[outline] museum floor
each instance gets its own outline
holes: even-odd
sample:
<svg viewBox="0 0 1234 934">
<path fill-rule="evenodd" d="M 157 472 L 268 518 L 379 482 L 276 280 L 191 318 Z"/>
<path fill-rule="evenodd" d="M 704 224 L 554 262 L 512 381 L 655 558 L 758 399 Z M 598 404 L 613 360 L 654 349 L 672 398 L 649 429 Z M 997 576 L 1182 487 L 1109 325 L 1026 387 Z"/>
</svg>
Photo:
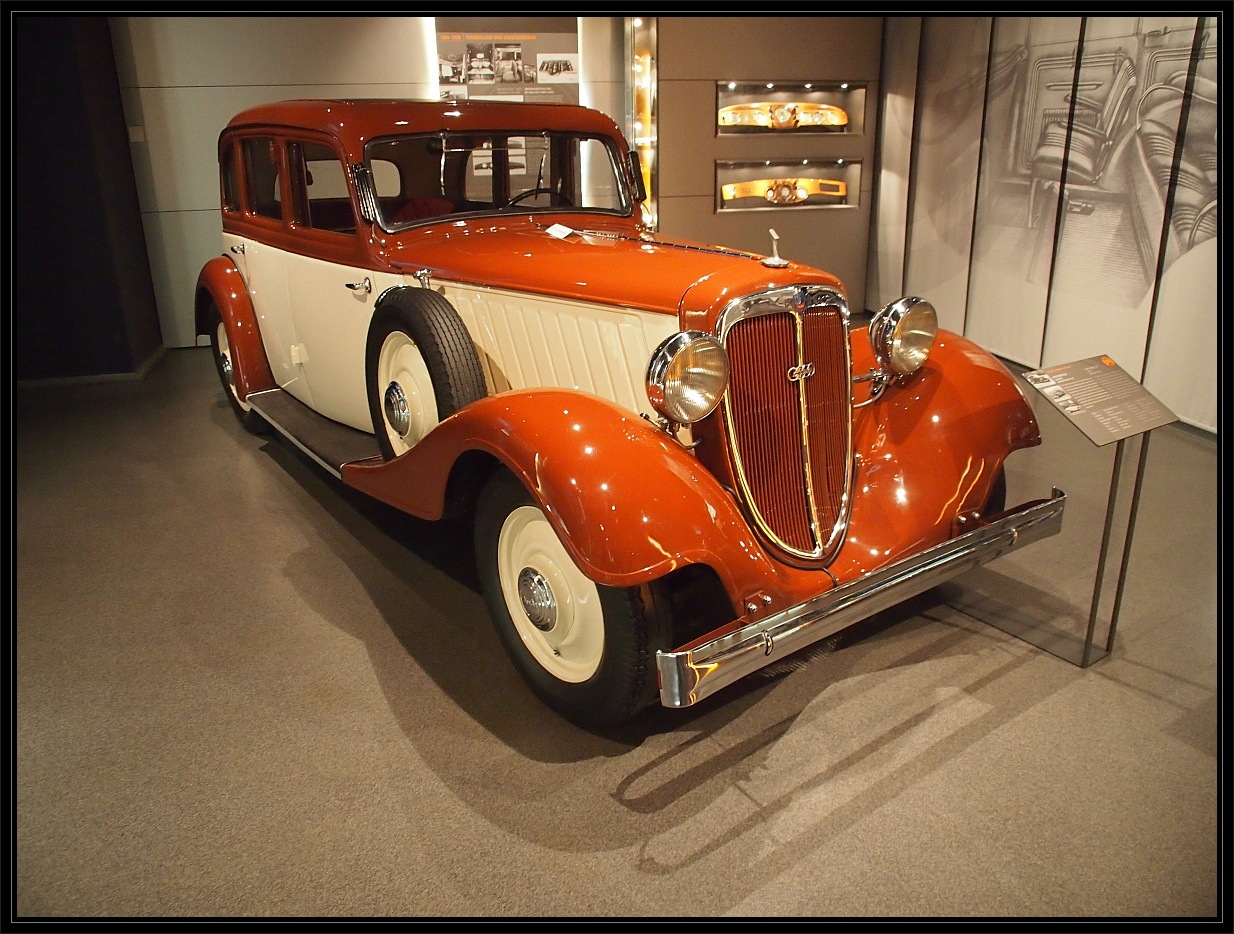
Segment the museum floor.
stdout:
<svg viewBox="0 0 1234 934">
<path fill-rule="evenodd" d="M 1004 603 L 1004 622 L 1037 624 L 1059 651 L 1073 650 L 1087 623 L 1115 446 L 1095 447 L 1046 405 L 1039 407 L 1045 444 L 1008 461 L 1011 502 L 1067 491 L 1065 530 L 829 640 L 804 656 L 684 711 L 657 710 L 617 736 L 585 733 L 548 712 L 520 683 L 490 627 L 464 535 L 406 518 L 343 487 L 284 441 L 245 434 L 224 402 L 207 349 L 171 350 L 145 381 L 21 391 L 15 399 L 16 917 L 217 916 L 480 917 L 1215 917 L 1220 912 L 1218 738 L 1218 447 L 1211 435 L 1176 425 L 1153 432 L 1114 653 L 1085 669 L 955 609 L 977 592 Z M 1139 442 L 1130 441 L 1124 463 L 1133 471 Z"/>
</svg>

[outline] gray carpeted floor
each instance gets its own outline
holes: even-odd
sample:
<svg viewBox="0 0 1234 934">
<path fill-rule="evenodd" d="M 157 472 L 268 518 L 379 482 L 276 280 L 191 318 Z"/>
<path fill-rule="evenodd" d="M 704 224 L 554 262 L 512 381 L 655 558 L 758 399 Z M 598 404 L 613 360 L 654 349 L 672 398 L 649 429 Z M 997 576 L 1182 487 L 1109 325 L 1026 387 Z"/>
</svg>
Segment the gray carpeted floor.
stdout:
<svg viewBox="0 0 1234 934">
<path fill-rule="evenodd" d="M 1154 431 L 1115 652 L 1086 670 L 955 609 L 978 594 L 1046 627 L 1059 651 L 1073 651 L 1087 623 L 1113 457 L 1042 406 L 1043 448 L 1014 455 L 1009 472 L 1012 501 L 1045 496 L 1055 484 L 1070 494 L 1064 532 L 851 629 L 804 658 L 684 711 L 658 710 L 618 736 L 586 733 L 550 714 L 523 686 L 502 653 L 478 591 L 467 543 L 460 534 L 401 516 L 343 487 L 284 442 L 246 435 L 225 406 L 207 349 L 171 351 L 145 382 L 19 392 L 15 402 L 16 520 L 16 910 L 19 917 L 72 916 L 677 916 L 1204 917 L 1218 914 L 1217 446 L 1211 436 L 1178 426 Z"/>
</svg>

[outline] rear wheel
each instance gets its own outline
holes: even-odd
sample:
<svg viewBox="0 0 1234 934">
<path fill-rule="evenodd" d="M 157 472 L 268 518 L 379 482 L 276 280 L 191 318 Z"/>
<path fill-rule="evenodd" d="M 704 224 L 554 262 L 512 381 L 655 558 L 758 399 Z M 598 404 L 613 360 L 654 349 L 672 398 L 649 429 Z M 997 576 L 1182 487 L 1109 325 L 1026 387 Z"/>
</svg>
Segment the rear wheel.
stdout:
<svg viewBox="0 0 1234 934">
<path fill-rule="evenodd" d="M 503 645 L 522 677 L 545 703 L 566 718 L 585 727 L 609 727 L 630 719 L 659 696 L 654 654 L 667 646 L 649 588 L 616 588 L 599 585 L 587 578 L 574 562 L 542 510 L 516 478 L 502 470 L 491 479 L 480 496 L 476 520 L 477 563 L 484 594 Z"/>
<path fill-rule="evenodd" d="M 242 427 L 254 434 L 264 434 L 269 432 L 269 425 L 240 395 L 236 384 L 234 360 L 225 325 L 217 305 L 211 305 L 211 345 L 218 374 L 225 394 Z"/>
</svg>

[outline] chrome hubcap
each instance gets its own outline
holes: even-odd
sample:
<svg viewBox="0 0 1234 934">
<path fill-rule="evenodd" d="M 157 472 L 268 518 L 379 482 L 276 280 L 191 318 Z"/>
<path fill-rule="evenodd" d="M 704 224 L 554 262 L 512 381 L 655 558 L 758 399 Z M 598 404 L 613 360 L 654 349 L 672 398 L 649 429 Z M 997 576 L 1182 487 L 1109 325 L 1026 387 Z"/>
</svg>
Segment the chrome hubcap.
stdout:
<svg viewBox="0 0 1234 934">
<path fill-rule="evenodd" d="M 410 417 L 407 397 L 399 383 L 391 382 L 385 391 L 383 401 L 384 413 L 387 421 L 391 428 L 401 437 L 407 434 L 410 424 Z"/>
<path fill-rule="evenodd" d="M 518 575 L 518 592 L 521 605 L 528 618 L 537 629 L 547 632 L 554 628 L 557 618 L 557 605 L 551 589 L 545 577 L 531 567 L 525 567 Z"/>
</svg>

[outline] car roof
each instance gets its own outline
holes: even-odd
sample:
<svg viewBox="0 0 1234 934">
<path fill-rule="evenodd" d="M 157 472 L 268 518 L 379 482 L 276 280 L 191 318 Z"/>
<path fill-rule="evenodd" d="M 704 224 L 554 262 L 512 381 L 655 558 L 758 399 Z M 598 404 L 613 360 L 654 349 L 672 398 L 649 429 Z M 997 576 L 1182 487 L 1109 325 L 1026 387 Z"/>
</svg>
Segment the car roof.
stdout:
<svg viewBox="0 0 1234 934">
<path fill-rule="evenodd" d="M 273 127 L 317 130 L 336 137 L 352 157 L 360 158 L 365 143 L 375 138 L 412 133 L 447 131 L 475 132 L 489 130 L 510 130 L 526 133 L 562 130 L 621 137 L 620 132 L 612 119 L 598 111 L 575 104 L 460 100 L 365 99 L 296 99 L 263 104 L 242 111 L 230 120 L 222 135 L 228 135 L 244 128 Z"/>
</svg>

